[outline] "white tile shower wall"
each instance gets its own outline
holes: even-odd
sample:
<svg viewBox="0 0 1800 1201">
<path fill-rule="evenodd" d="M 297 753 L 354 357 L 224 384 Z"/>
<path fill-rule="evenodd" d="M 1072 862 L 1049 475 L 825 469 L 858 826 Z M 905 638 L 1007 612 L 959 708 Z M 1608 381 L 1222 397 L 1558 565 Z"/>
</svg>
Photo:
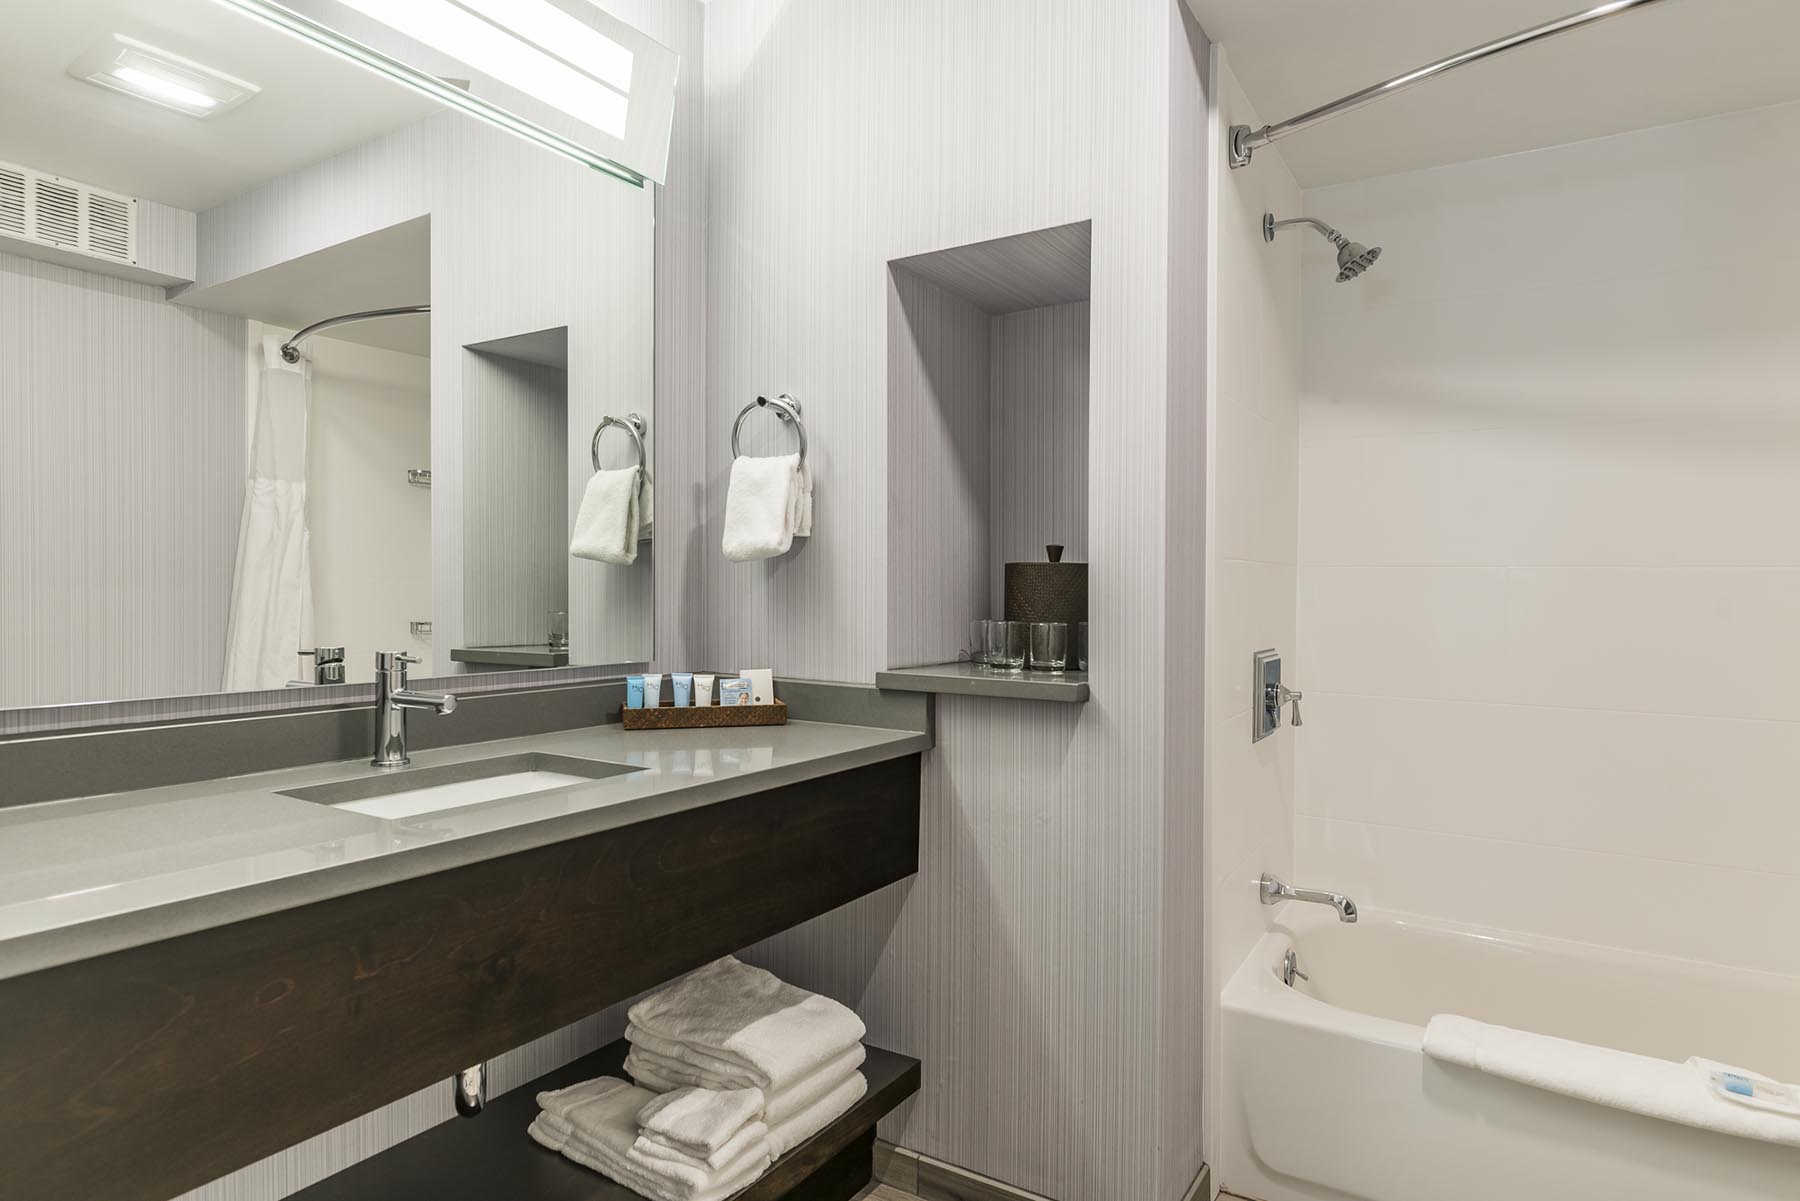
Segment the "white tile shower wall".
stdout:
<svg viewBox="0 0 1800 1201">
<path fill-rule="evenodd" d="M 209 690 L 219 687 L 243 488 L 245 322 L 240 318 L 180 308 L 165 301 L 162 289 L 7 254 L 0 256 L 0 535 L 0 709 Z"/>
<path fill-rule="evenodd" d="M 1800 471 L 1799 243 L 1789 213 L 1800 184 L 1800 105 L 1784 105 L 1516 156 L 1310 191 L 1306 210 L 1389 252 L 1355 287 L 1332 284 L 1322 243 L 1307 247 L 1299 609 L 1309 707 L 1297 775 L 1297 851 L 1303 873 L 1373 904 L 1767 970 L 1800 972 L 1800 953 L 1775 923 L 1800 881 L 1800 832 L 1791 802 L 1800 738 L 1800 702 L 1784 683 L 1800 672 Z"/>
<path fill-rule="evenodd" d="M 1291 873 L 1296 733 L 1290 726 L 1253 745 L 1251 670 L 1253 652 L 1270 647 L 1282 650 L 1284 678 L 1293 687 L 1311 688 L 1297 644 L 1294 596 L 1298 533 L 1296 504 L 1301 300 L 1299 240 L 1291 235 L 1267 245 L 1261 234 L 1262 213 L 1298 214 L 1302 194 L 1278 152 L 1271 147 L 1259 152 L 1252 168 L 1229 171 L 1221 158 L 1213 164 L 1216 211 L 1213 386 L 1208 408 L 1213 422 L 1209 477 L 1212 489 L 1208 621 L 1209 680 L 1207 849 L 1209 989 L 1216 994 L 1266 927 L 1269 913 L 1259 906 L 1254 884 L 1261 872 Z M 1222 51 L 1214 51 L 1215 140 L 1232 124 L 1259 124 Z M 1228 1145 L 1219 1134 L 1227 1082 L 1214 1070 L 1209 1073 L 1208 1157 L 1226 1188 L 1233 1179 Z M 1217 1003 L 1209 1006 L 1208 1045 L 1218 1047 Z M 1223 1062 L 1216 1050 L 1206 1056 L 1209 1066 Z"/>
<path fill-rule="evenodd" d="M 1066 1201 L 1140 1201 L 1178 1197 L 1200 1167 L 1197 1123 L 1163 1138 L 1158 1099 L 1200 1079 L 1199 1004 L 1164 972 L 1165 856 L 1199 848 L 1166 848 L 1165 694 L 1168 402 L 1170 223 L 1202 220 L 1193 207 L 1170 213 L 1170 142 L 1207 136 L 1199 108 L 1171 111 L 1171 49 L 1187 33 L 1176 2 L 1067 0 L 892 5 L 878 0 L 715 0 L 707 9 L 709 247 L 707 656 L 723 664 L 772 663 L 791 675 L 866 682 L 887 663 L 891 561 L 929 562 L 940 547 L 887 545 L 887 262 L 895 258 L 1092 218 L 1093 226 L 1089 527 L 1095 699 L 1076 709 L 950 699 L 939 708 L 939 749 L 928 757 L 919 877 L 756 949 L 754 955 L 801 982 L 859 1002 L 875 1040 L 925 1057 L 924 1093 L 883 1128 L 904 1145 Z M 803 400 L 817 479 L 816 536 L 782 561 L 730 566 L 716 554 L 733 417 L 753 395 L 785 389 Z M 773 423 L 758 423 L 745 449 L 765 454 L 792 444 Z"/>
</svg>

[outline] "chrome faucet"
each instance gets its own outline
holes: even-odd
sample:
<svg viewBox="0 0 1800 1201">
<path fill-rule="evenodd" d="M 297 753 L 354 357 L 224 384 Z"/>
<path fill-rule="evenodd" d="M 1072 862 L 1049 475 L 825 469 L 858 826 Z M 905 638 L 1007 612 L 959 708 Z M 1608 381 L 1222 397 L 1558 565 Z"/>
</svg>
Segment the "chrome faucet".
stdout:
<svg viewBox="0 0 1800 1201">
<path fill-rule="evenodd" d="M 1340 921 L 1351 924 L 1358 920 L 1358 910 L 1354 901 L 1340 893 L 1296 888 L 1265 872 L 1260 879 L 1260 897 L 1262 905 L 1274 905 L 1289 899 L 1305 902 L 1329 905 L 1336 910 Z"/>
<path fill-rule="evenodd" d="M 456 697 L 450 694 L 413 691 L 408 688 L 408 666 L 420 662 L 416 657 L 400 652 L 377 652 L 375 676 L 377 693 L 376 700 L 375 755 L 371 762 L 377 768 L 400 768 L 410 763 L 407 746 L 407 712 L 412 709 L 431 709 L 441 714 L 451 713 L 457 704 Z"/>
</svg>

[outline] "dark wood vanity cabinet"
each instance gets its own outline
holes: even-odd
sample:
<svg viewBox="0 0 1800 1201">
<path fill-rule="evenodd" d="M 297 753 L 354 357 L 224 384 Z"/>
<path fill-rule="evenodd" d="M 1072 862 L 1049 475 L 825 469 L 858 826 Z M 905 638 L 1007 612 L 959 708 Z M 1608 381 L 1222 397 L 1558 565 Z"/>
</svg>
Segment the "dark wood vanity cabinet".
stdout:
<svg viewBox="0 0 1800 1201">
<path fill-rule="evenodd" d="M 0 982 L 0 1199 L 23 1201 L 163 1201 L 682 973 L 902 879 L 918 867 L 920 756 L 913 754 Z"/>
</svg>

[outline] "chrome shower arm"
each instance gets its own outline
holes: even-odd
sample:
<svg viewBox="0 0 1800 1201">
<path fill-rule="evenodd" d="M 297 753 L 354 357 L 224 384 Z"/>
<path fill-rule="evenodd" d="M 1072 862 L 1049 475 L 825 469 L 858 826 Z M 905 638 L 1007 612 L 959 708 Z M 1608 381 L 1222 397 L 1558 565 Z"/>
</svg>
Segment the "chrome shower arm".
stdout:
<svg viewBox="0 0 1800 1201">
<path fill-rule="evenodd" d="M 1348 240 L 1332 227 L 1314 218 L 1302 217 L 1278 220 L 1271 213 L 1264 216 L 1263 231 L 1265 241 L 1271 242 L 1275 240 L 1276 232 L 1285 227 L 1304 224 L 1313 227 L 1339 248 L 1348 245 Z"/>
<path fill-rule="evenodd" d="M 1229 131 L 1228 162 L 1233 169 L 1248 165 L 1255 150 L 1285 136 L 1405 90 L 1460 67 L 1515 49 L 1661 0 L 1612 0 L 1603 4 L 1471 48 L 1410 71 L 1282 121 L 1254 129 L 1247 125 L 1233 125 Z"/>
</svg>

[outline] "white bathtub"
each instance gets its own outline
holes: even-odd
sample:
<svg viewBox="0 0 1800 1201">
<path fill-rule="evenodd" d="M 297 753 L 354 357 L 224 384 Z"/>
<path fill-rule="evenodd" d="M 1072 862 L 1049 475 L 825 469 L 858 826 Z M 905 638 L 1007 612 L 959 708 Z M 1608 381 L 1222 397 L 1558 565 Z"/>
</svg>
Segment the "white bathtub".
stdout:
<svg viewBox="0 0 1800 1201">
<path fill-rule="evenodd" d="M 1222 1003 L 1226 1090 L 1218 1168 L 1227 1190 L 1261 1201 L 1791 1201 L 1800 1198 L 1800 1150 L 1675 1125 L 1578 1101 L 1430 1059 L 1422 1054 L 1423 1025 L 1441 1012 L 1678 1061 L 1696 1054 L 1800 1083 L 1800 980 L 1364 910 L 1357 925 L 1339 924 L 1330 911 L 1291 903 L 1226 986 Z M 1280 980 L 1283 955 L 1292 947 L 1311 980 L 1288 989 Z"/>
</svg>

